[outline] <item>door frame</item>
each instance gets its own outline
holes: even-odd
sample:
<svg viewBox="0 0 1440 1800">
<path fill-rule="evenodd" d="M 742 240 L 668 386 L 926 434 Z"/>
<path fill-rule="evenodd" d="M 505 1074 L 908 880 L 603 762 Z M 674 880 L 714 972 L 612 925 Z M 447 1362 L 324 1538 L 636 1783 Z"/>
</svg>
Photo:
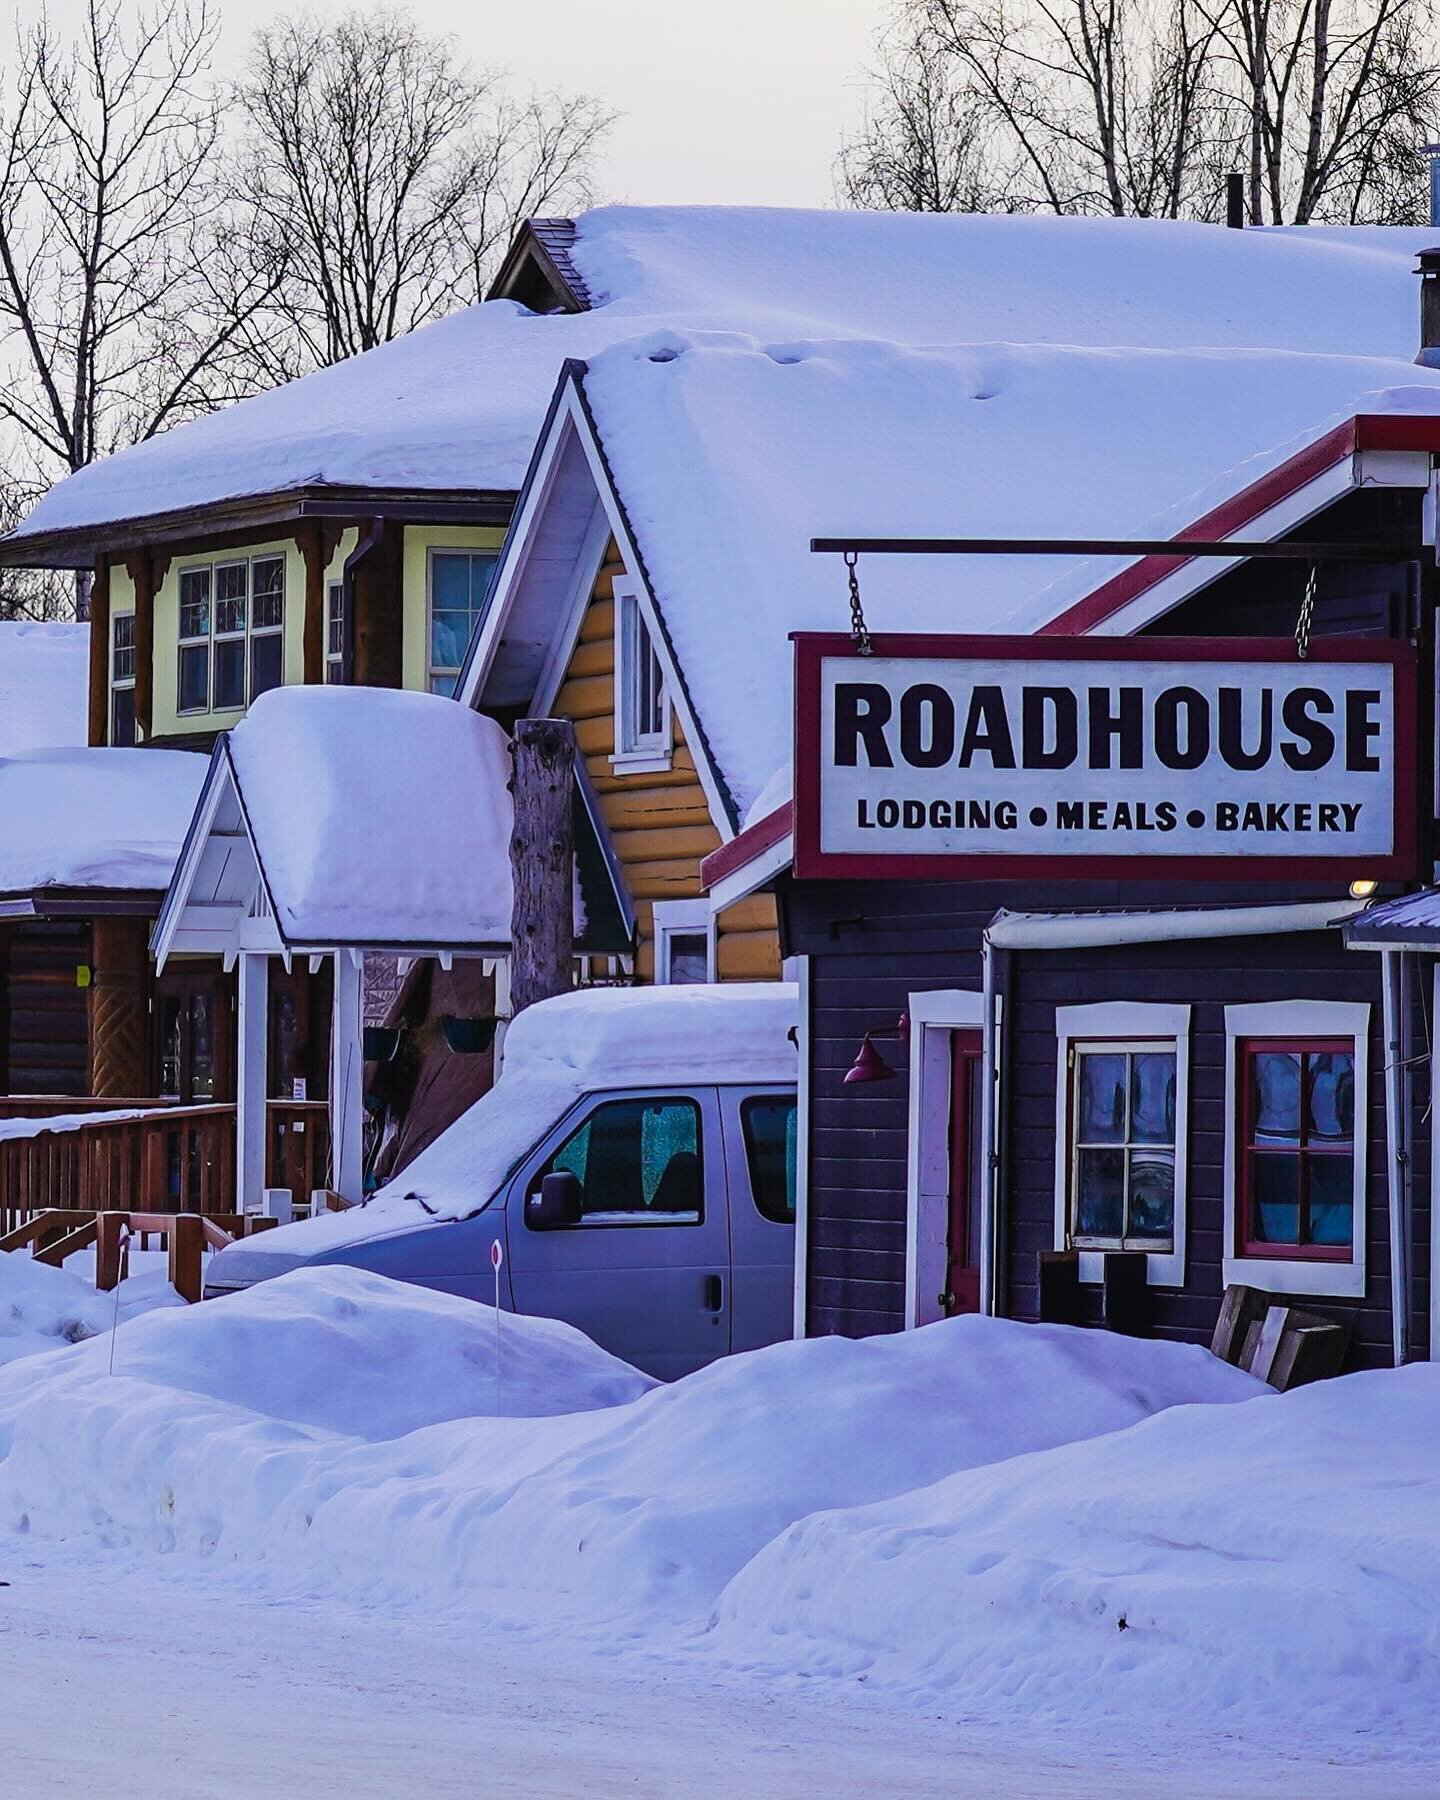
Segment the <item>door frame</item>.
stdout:
<svg viewBox="0 0 1440 1800">
<path fill-rule="evenodd" d="M 936 990 L 909 994 L 907 1008 L 910 1022 L 904 1325 L 908 1329 L 946 1317 L 938 1295 L 947 1288 L 951 1187 L 952 1034 L 957 1031 L 982 1034 L 982 1091 L 993 1095 L 993 1058 L 983 1056 L 984 1001 L 981 989 Z M 987 1290 L 986 1270 L 981 1268 L 982 1311 Z"/>
</svg>

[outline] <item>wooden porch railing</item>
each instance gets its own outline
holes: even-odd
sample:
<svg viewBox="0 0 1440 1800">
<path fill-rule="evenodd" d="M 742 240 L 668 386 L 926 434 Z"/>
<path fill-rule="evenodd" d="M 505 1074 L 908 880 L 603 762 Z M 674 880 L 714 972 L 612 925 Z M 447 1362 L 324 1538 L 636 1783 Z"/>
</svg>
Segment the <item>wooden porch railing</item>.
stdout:
<svg viewBox="0 0 1440 1800">
<path fill-rule="evenodd" d="M 26 1136 L 0 1139 L 0 1233 L 10 1232 L 37 1213 L 48 1211 L 221 1215 L 235 1213 L 236 1114 L 234 1104 L 158 1109 L 141 1118 L 99 1119 L 61 1130 L 41 1130 Z M 273 1102 L 269 1104 L 267 1123 L 267 1186 L 289 1188 L 296 1208 L 307 1209 L 312 1191 L 327 1186 L 328 1147 L 326 1102 Z"/>
<path fill-rule="evenodd" d="M 194 1213 L 154 1213 L 112 1210 L 95 1213 L 66 1209 L 49 1209 L 0 1234 L 0 1252 L 30 1250 L 35 1261 L 59 1268 L 69 1256 L 95 1246 L 95 1286 L 102 1291 L 114 1290 L 126 1272 L 129 1238 L 139 1235 L 143 1242 L 156 1235 L 165 1241 L 169 1252 L 169 1280 L 183 1299 L 194 1304 L 203 1296 L 203 1255 L 275 1225 L 274 1219 L 232 1214 L 205 1216 Z"/>
<path fill-rule="evenodd" d="M 88 1095 L 78 1096 L 43 1094 L 0 1095 L 0 1121 L 74 1115 L 102 1114 L 119 1111 L 157 1110 L 171 1103 L 153 1098 L 135 1097 L 119 1098 Z"/>
</svg>

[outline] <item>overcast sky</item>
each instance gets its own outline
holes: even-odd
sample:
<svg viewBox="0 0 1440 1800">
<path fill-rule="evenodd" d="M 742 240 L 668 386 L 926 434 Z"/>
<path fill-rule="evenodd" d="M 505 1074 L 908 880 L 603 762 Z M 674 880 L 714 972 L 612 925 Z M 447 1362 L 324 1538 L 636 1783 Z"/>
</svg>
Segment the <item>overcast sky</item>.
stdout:
<svg viewBox="0 0 1440 1800">
<path fill-rule="evenodd" d="M 483 0 L 413 0 L 413 10 L 429 30 L 454 34 L 472 63 L 508 65 L 518 83 L 589 89 L 620 113 L 600 177 L 605 197 L 639 202 L 758 203 L 823 206 L 832 203 L 832 167 L 842 132 L 863 116 L 862 75 L 885 0 Z M 280 6 L 221 0 L 227 52 L 238 53 L 253 24 L 282 10 Z"/>
</svg>

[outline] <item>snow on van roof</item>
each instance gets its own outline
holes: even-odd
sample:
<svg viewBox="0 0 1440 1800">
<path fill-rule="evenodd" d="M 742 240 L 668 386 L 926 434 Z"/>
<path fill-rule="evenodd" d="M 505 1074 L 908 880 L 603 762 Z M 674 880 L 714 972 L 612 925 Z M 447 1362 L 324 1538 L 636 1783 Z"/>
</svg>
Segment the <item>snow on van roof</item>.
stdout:
<svg viewBox="0 0 1440 1800">
<path fill-rule="evenodd" d="M 1341 417 L 1364 411 L 1440 411 L 1440 372 L 1384 358 L 1257 350 L 1085 348 L 988 343 L 934 349 L 840 340 L 763 341 L 732 333 L 665 332 L 616 346 L 587 365 L 583 391 L 706 741 L 742 818 L 790 760 L 792 631 L 848 628 L 844 572 L 837 557 L 811 554 L 811 536 L 1115 537 L 1161 535 L 1199 516 L 1206 493 L 1245 485 Z M 871 631 L 1030 632 L 1060 611 L 1066 581 L 1092 587 L 1121 564 L 1006 554 L 979 558 L 862 556 L 859 575 Z"/>
<path fill-rule="evenodd" d="M 87 740 L 87 687 L 89 627 L 85 624 L 0 621 L 0 756 L 28 750 L 83 746 Z"/>
<path fill-rule="evenodd" d="M 508 944 L 511 915 L 509 753 L 506 733 L 495 721 L 434 695 L 395 690 L 324 685 L 281 687 L 262 695 L 229 734 L 229 753 L 244 809 L 284 937 L 293 944 L 411 944 L 461 947 Z"/>
<path fill-rule="evenodd" d="M 798 989 L 791 983 L 586 989 L 538 1003 L 521 1014 L 507 1030 L 498 1082 L 365 1205 L 284 1227 L 246 1241 L 246 1250 L 299 1258 L 336 1254 L 349 1246 L 422 1224 L 429 1218 L 459 1220 L 482 1210 L 514 1168 L 552 1124 L 587 1092 L 710 1084 L 794 1084 L 798 1075 L 798 1050 L 787 1034 L 799 1021 Z"/>
<path fill-rule="evenodd" d="M 769 339 L 879 337 L 908 345 L 1004 341 L 1105 346 L 1283 347 L 1317 353 L 1411 355 L 1415 337 L 1414 255 L 1435 232 L 1408 228 L 1230 230 L 1186 222 L 722 208 L 608 207 L 580 217 L 571 254 L 595 305 L 581 314 L 536 316 L 506 300 L 474 306 L 378 349 L 197 420 L 97 462 L 54 486 L 13 534 L 16 538 L 110 523 L 313 485 L 508 491 L 518 489 L 561 364 L 651 329 L 741 329 Z"/>
<path fill-rule="evenodd" d="M 25 893 L 48 887 L 163 891 L 170 881 L 207 768 L 207 759 L 196 753 L 133 748 L 81 747 L 35 750 L 0 758 L 0 893 Z"/>
</svg>

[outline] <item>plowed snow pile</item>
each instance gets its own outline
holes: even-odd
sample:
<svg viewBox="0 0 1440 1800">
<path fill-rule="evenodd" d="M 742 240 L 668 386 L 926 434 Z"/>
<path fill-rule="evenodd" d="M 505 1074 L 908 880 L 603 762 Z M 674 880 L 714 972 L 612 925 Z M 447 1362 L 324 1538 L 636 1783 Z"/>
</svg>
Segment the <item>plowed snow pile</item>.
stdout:
<svg viewBox="0 0 1440 1800">
<path fill-rule="evenodd" d="M 46 1266 L 19 1252 L 0 1252 L 0 1365 L 103 1335 L 107 1340 L 116 1316 L 116 1296 L 102 1293 L 64 1269 Z M 119 1298 L 122 1321 L 150 1308 L 182 1304 L 166 1280 L 147 1275 L 122 1283 Z"/>
<path fill-rule="evenodd" d="M 1033 1722 L 1124 1728 L 1140 1714 L 1234 1731 L 1314 1730 L 1321 1744 L 1368 1739 L 1375 1753 L 1440 1744 L 1440 1367 L 1422 1365 L 1357 1375 L 1235 1407 L 1178 1408 L 1117 1434 L 970 1471 L 878 1506 L 812 1516 L 778 1537 L 733 1582 L 721 1601 L 717 1643 L 744 1662 L 862 1674 L 991 1712 L 1019 1705 Z"/>
</svg>

